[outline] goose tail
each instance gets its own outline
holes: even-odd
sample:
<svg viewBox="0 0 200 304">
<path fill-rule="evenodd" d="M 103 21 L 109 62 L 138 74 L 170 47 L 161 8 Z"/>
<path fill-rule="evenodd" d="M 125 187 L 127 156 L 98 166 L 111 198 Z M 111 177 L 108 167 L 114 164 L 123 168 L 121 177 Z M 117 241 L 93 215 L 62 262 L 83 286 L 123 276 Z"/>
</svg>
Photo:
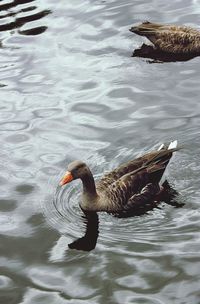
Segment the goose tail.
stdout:
<svg viewBox="0 0 200 304">
<path fill-rule="evenodd" d="M 168 144 L 164 144 L 164 143 L 159 146 L 158 151 L 166 149 L 164 150 L 172 150 L 176 151 L 180 149 L 179 147 L 178 149 L 178 142 L 179 141 L 175 140 L 173 141 L 172 141 Z"/>
<path fill-rule="evenodd" d="M 175 140 L 171 142 L 170 143 L 168 147 L 168 150 L 174 149 L 178 149 L 178 142 L 179 141 Z"/>
<path fill-rule="evenodd" d="M 160 182 L 158 183 L 161 185 L 162 185 L 166 178 L 165 179 L 168 164 L 171 158 L 174 153 L 175 152 L 181 148 L 178 147 L 178 143 L 176 139 L 175 141 L 173 141 L 168 144 L 162 144 L 158 149 L 158 153 L 157 153 L 145 164 L 147 168 L 147 172 L 151 174 L 154 181 Z"/>
<path fill-rule="evenodd" d="M 163 150 L 170 150 L 170 153 L 171 151 L 174 155 L 174 152 L 178 151 L 181 148 L 179 147 L 178 146 L 178 142 L 177 140 L 173 140 L 175 141 L 171 141 L 169 144 L 165 145 L 167 144 L 162 144 L 158 149 L 158 151 Z M 162 185 L 166 180 L 167 171 L 168 169 L 166 165 L 166 168 L 162 177 L 159 184 Z"/>
</svg>

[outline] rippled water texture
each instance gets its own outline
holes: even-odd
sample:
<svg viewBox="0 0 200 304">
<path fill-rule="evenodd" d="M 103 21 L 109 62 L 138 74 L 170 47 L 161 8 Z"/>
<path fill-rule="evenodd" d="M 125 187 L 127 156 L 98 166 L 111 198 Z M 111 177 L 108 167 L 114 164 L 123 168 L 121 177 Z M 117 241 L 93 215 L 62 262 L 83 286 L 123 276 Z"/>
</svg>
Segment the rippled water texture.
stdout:
<svg viewBox="0 0 200 304">
<path fill-rule="evenodd" d="M 200 248 L 199 179 L 200 157 L 200 105 L 199 101 L 200 57 L 185 62 L 178 62 L 149 64 L 146 59 L 131 57 L 133 50 L 141 46 L 145 39 L 128 32 L 131 25 L 145 20 L 169 23 L 187 24 L 195 27 L 199 26 L 200 2 L 193 0 L 172 1 L 150 0 L 103 1 L 1 0 L 0 5 L 0 67 L 1 71 L 0 90 L 0 182 L 1 186 L 0 205 L 0 303 L 5 304 L 19 303 L 24 304 L 106 303 L 163 304 L 200 304 L 199 252 Z M 162 142 L 177 139 L 184 149 L 177 153 L 171 162 L 167 174 L 169 181 L 180 194 L 178 200 L 185 203 L 184 208 L 175 208 L 165 204 L 141 217 L 119 219 L 103 213 L 99 215 L 99 233 L 96 248 L 89 252 L 69 249 L 67 245 L 85 234 L 86 225 L 79 206 L 80 182 L 76 181 L 59 190 L 57 185 L 69 162 L 75 159 L 82 159 L 88 163 L 96 178 L 127 160 L 159 146 Z"/>
</svg>

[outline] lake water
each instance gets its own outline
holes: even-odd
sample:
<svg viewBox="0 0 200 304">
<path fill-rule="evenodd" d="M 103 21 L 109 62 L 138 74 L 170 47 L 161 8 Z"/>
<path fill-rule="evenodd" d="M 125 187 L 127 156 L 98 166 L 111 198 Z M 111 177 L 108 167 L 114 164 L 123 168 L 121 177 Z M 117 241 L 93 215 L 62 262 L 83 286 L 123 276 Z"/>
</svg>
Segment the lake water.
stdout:
<svg viewBox="0 0 200 304">
<path fill-rule="evenodd" d="M 151 63 L 146 59 L 131 57 L 133 50 L 141 46 L 145 38 L 134 35 L 128 31 L 131 25 L 147 20 L 156 22 L 186 24 L 199 28 L 200 1 L 196 0 L 169 1 L 155 0 L 66 1 L 44 0 L 2 0 L 0 4 L 0 67 L 1 71 L 0 90 L 0 182 L 1 186 L 0 205 L 0 304 L 47 304 L 117 303 L 152 304 L 200 304 L 200 298 L 200 232 L 200 188 L 199 170 L 200 166 L 200 85 L 200 57 L 185 62 Z M 120 219 L 103 213 L 99 215 L 99 235 L 95 249 L 89 252 L 69 249 L 67 245 L 85 234 L 85 225 L 79 205 L 80 182 L 76 181 L 63 189 L 56 204 L 54 200 L 58 182 L 70 161 L 80 159 L 87 162 L 96 178 L 127 160 L 158 147 L 162 143 L 175 139 L 184 147 L 170 162 L 167 179 L 179 193 L 178 201 L 186 203 L 183 208 L 175 208 L 163 203 L 160 208 L 139 217 Z"/>
</svg>

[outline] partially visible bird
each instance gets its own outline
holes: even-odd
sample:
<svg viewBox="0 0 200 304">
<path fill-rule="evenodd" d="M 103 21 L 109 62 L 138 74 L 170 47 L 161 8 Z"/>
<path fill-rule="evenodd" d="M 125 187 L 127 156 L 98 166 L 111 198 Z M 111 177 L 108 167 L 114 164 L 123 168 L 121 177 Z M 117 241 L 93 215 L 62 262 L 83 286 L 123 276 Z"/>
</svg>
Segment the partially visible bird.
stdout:
<svg viewBox="0 0 200 304">
<path fill-rule="evenodd" d="M 161 24 L 153 23 L 147 21 L 132 27 L 131 26 L 130 31 L 136 34 L 147 37 L 153 44 L 156 49 L 167 53 L 178 54 L 200 54 L 200 31 L 191 27 L 187 26 L 171 25 L 165 25 Z"/>
<path fill-rule="evenodd" d="M 69 164 L 68 169 L 66 173 L 60 182 L 60 187 L 76 179 L 81 179 L 83 186 L 82 199 L 79 206 L 85 211 L 92 211 L 96 212 L 101 211 L 105 211 L 111 213 L 117 213 L 126 211 L 130 211 L 134 209 L 140 208 L 152 203 L 157 200 L 161 191 L 160 182 L 164 172 L 174 152 L 178 150 L 177 141 L 173 141 L 168 145 L 162 145 L 158 150 L 150 152 L 133 160 L 127 162 L 104 176 L 95 184 L 94 178 L 88 166 L 83 161 L 75 161 Z"/>
</svg>

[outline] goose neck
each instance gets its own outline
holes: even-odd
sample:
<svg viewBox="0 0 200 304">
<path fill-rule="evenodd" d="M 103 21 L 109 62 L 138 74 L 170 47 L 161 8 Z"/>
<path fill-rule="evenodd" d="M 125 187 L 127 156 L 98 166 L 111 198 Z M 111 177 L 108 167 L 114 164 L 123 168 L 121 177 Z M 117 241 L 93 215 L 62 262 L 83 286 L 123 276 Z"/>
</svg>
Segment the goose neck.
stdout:
<svg viewBox="0 0 200 304">
<path fill-rule="evenodd" d="M 90 194 L 91 195 L 95 195 L 97 194 L 96 189 L 94 178 L 90 170 L 89 169 L 87 175 L 85 175 L 81 178 L 83 185 L 83 192 L 86 193 Z"/>
</svg>

